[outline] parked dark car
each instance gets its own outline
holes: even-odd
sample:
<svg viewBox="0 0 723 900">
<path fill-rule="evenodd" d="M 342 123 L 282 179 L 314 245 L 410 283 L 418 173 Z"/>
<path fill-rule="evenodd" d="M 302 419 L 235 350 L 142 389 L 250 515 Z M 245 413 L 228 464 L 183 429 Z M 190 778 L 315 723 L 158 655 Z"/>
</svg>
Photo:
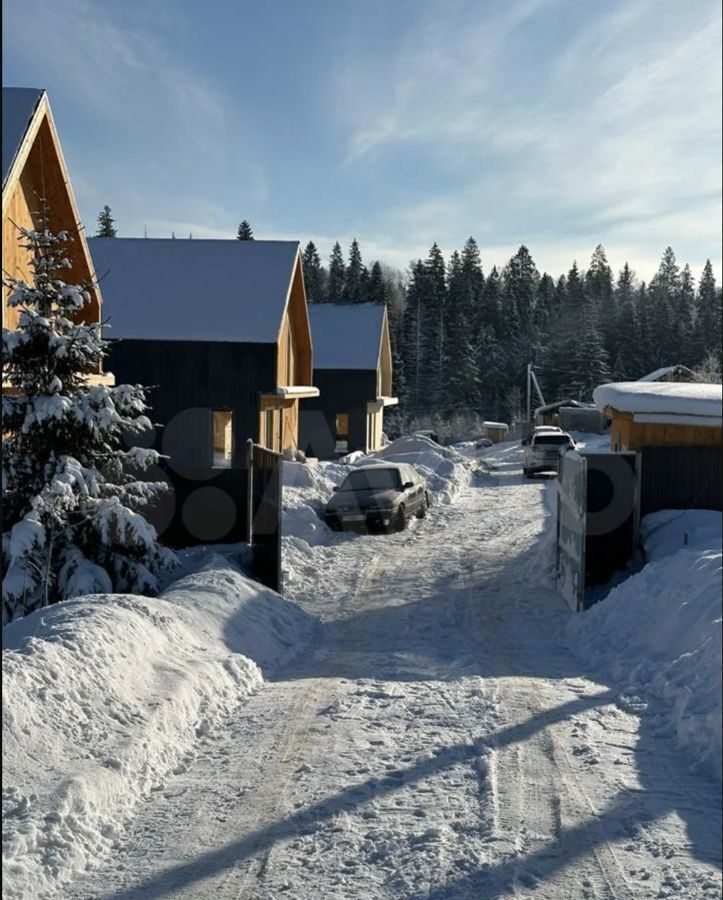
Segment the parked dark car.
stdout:
<svg viewBox="0 0 723 900">
<path fill-rule="evenodd" d="M 324 519 L 333 530 L 403 530 L 412 516 L 422 518 L 426 515 L 429 503 L 425 480 L 410 464 L 380 464 L 354 469 L 337 489 L 325 508 Z"/>
</svg>

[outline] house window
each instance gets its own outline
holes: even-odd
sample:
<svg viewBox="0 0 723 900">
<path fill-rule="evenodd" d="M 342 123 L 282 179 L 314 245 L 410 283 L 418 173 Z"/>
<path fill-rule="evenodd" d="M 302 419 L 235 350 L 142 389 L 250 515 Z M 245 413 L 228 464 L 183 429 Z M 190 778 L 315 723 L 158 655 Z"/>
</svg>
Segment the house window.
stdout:
<svg viewBox="0 0 723 900">
<path fill-rule="evenodd" d="M 337 413 L 335 417 L 335 452 L 340 453 L 344 453 L 348 452 L 349 424 L 349 416 L 345 413 Z"/>
<path fill-rule="evenodd" d="M 213 410 L 213 468 L 231 468 L 233 455 L 233 413 L 229 410 Z"/>
</svg>

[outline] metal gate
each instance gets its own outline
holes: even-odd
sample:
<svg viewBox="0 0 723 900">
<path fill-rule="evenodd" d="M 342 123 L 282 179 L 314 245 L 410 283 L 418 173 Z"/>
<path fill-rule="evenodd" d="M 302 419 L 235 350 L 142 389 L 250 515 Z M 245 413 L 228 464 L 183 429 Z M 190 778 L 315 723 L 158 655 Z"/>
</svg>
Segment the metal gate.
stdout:
<svg viewBox="0 0 723 900">
<path fill-rule="evenodd" d="M 565 453 L 560 461 L 557 484 L 557 585 L 559 591 L 571 609 L 577 611 L 582 608 L 585 584 L 585 549 L 587 501 L 587 459 L 578 453 Z"/>
<path fill-rule="evenodd" d="M 561 458 L 558 475 L 557 588 L 573 612 L 585 609 L 595 600 L 594 596 L 586 594 L 586 587 L 607 584 L 616 571 L 623 571 L 632 558 L 637 544 L 640 501 L 639 455 L 633 452 L 597 453 L 583 451 L 579 453 L 567 453 Z"/>
<path fill-rule="evenodd" d="M 247 442 L 248 496 L 248 538 L 253 556 L 254 574 L 260 582 L 278 592 L 282 593 L 281 550 L 282 470 L 282 458 L 280 454 L 249 441 Z"/>
</svg>

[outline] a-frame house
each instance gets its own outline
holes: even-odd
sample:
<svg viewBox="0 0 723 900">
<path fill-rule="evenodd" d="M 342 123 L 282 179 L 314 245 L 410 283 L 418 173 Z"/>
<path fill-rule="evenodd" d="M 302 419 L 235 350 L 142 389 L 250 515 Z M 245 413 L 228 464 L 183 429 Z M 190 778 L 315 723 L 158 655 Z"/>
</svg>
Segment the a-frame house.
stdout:
<svg viewBox="0 0 723 900">
<path fill-rule="evenodd" d="M 91 302 L 79 313 L 79 321 L 100 322 L 102 301 L 85 235 L 81 225 L 76 203 L 46 91 L 30 88 L 2 87 L 2 265 L 4 274 L 30 280 L 29 252 L 20 245 L 18 227 L 32 229 L 38 225 L 38 215 L 44 199 L 51 231 L 68 231 L 73 239 L 67 251 L 73 267 L 67 270 L 66 280 L 70 283 L 84 283 L 90 286 Z M 18 311 L 7 306 L 8 289 L 3 285 L 2 300 L 2 325 L 12 329 L 18 324 Z M 99 373 L 90 380 L 94 382 L 112 383 L 114 377 Z"/>
</svg>

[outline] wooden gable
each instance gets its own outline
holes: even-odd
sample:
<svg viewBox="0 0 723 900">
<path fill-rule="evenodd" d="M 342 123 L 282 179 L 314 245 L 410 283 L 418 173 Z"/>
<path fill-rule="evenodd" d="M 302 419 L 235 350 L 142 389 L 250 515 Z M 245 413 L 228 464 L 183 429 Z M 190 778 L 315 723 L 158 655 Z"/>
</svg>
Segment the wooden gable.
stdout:
<svg viewBox="0 0 723 900">
<path fill-rule="evenodd" d="M 46 92 L 42 92 L 26 130 L 18 146 L 3 186 L 2 199 L 2 263 L 4 272 L 11 276 L 30 280 L 30 253 L 19 244 L 18 226 L 31 229 L 37 226 L 40 198 L 45 197 L 49 207 L 50 228 L 54 231 L 67 230 L 74 238 L 67 252 L 73 266 L 67 272 L 67 282 L 92 284 L 91 302 L 82 309 L 81 320 L 88 322 L 101 321 L 101 298 L 99 289 L 95 285 L 95 273 L 85 238 Z M 2 303 L 2 323 L 4 327 L 17 327 L 18 311 L 7 307 L 8 289 L 3 286 Z"/>
<path fill-rule="evenodd" d="M 300 254 L 297 252 L 295 264 L 288 295 L 279 331 L 277 347 L 276 387 L 283 387 L 313 385 L 312 343 Z"/>
</svg>

